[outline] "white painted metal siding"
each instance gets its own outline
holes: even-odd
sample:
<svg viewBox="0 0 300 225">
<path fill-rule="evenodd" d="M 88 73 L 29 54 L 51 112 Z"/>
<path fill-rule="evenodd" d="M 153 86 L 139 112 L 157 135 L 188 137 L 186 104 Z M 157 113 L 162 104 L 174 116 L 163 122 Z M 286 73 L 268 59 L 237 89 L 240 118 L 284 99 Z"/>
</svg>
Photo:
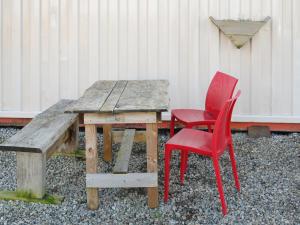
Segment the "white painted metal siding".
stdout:
<svg viewBox="0 0 300 225">
<path fill-rule="evenodd" d="M 295 0 L 39 0 L 0 0 L 0 117 L 29 117 L 53 104 L 61 98 L 78 98 L 88 86 L 98 79 L 166 79 L 170 80 L 171 108 L 184 108 L 203 107 L 206 92 L 209 82 L 216 70 L 227 72 L 239 78 L 238 88 L 242 89 L 242 95 L 235 112 L 235 120 L 243 121 L 288 122 L 300 122 L 300 0 Z M 219 19 L 251 19 L 260 20 L 270 15 L 271 21 L 266 24 L 252 40 L 240 49 L 236 49 L 231 43 L 209 20 L 209 15 Z"/>
</svg>

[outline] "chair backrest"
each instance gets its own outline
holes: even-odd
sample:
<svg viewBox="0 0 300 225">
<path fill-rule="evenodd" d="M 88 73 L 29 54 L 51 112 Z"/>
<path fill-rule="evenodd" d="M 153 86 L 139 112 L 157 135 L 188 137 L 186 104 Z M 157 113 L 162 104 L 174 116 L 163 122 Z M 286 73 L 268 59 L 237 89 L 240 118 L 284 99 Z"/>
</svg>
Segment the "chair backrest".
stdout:
<svg viewBox="0 0 300 225">
<path fill-rule="evenodd" d="M 233 110 L 236 102 L 238 98 L 239 98 L 241 94 L 241 90 L 238 90 L 234 98 L 233 97 L 233 101 L 230 107 L 229 113 L 228 116 L 229 117 L 228 120 L 229 120 L 227 130 L 227 135 L 228 137 L 231 136 L 231 131 L 230 126 L 232 115 Z"/>
<path fill-rule="evenodd" d="M 230 125 L 231 117 L 233 109 L 238 97 L 239 97 L 241 93 L 240 89 L 234 98 L 227 100 L 223 106 L 217 118 L 215 125 L 214 132 L 213 130 L 212 147 L 214 153 L 219 154 L 223 153 L 226 147 L 228 139 L 228 135 L 231 135 L 230 130 Z"/>
<path fill-rule="evenodd" d="M 238 80 L 238 79 L 235 78 L 227 74 L 217 71 L 212 80 L 208 89 L 205 102 L 205 110 L 209 112 L 216 118 L 217 118 L 219 113 L 225 102 L 226 101 L 231 98 Z"/>
</svg>

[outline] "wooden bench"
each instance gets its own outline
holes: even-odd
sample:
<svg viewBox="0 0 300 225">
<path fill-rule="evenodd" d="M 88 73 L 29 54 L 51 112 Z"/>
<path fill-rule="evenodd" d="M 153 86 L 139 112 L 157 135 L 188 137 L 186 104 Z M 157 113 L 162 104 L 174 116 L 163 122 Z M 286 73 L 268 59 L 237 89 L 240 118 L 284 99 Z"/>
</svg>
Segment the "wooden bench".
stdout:
<svg viewBox="0 0 300 225">
<path fill-rule="evenodd" d="M 132 149 L 135 138 L 135 129 L 125 129 L 122 140 L 120 150 L 118 151 L 116 161 L 112 173 L 91 174 L 87 174 L 87 187 L 112 188 L 119 188 L 124 187 L 122 188 L 137 187 L 155 187 L 157 184 L 157 173 L 129 173 L 128 170 L 129 163 Z"/>
<path fill-rule="evenodd" d="M 18 190 L 32 193 L 36 198 L 42 198 L 45 194 L 45 185 L 46 161 L 55 151 L 75 151 L 78 145 L 78 115 L 75 113 L 64 113 L 66 107 L 74 101 L 71 100 L 60 100 L 60 101 L 37 116 L 27 125 L 15 135 L 0 145 L 0 150 L 5 151 L 16 151 L 17 168 L 16 172 L 17 178 L 17 188 Z"/>
</svg>

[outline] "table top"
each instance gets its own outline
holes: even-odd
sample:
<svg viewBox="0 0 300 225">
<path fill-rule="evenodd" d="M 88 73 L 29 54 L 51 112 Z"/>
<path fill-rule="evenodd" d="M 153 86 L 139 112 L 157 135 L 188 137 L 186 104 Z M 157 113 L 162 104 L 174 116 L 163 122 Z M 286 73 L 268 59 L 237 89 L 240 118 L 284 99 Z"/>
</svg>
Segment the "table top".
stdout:
<svg viewBox="0 0 300 225">
<path fill-rule="evenodd" d="M 82 97 L 81 97 L 68 107 L 67 107 L 65 112 L 86 113 L 110 113 L 133 112 L 159 112 L 168 111 L 169 105 L 169 99 L 168 90 L 169 82 L 166 80 L 128 80 L 110 81 L 106 80 L 104 81 L 97 81 L 89 88 L 85 91 Z"/>
</svg>

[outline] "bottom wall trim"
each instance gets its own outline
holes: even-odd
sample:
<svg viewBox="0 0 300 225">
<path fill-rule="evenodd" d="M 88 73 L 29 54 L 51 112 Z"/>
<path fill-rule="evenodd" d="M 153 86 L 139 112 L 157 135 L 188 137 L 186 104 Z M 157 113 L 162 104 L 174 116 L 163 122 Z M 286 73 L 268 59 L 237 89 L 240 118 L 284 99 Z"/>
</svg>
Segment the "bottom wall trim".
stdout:
<svg viewBox="0 0 300 225">
<path fill-rule="evenodd" d="M 300 123 L 285 123 L 265 122 L 232 122 L 230 127 L 234 130 L 238 130 L 242 131 L 247 130 L 248 127 L 253 126 L 268 126 L 271 131 L 295 132 L 300 132 Z M 29 118 L 0 118 L 0 126 L 13 126 L 20 127 L 24 126 L 32 120 Z M 145 129 L 145 124 L 124 124 L 115 126 L 113 127 L 126 128 Z M 158 124 L 158 128 L 163 129 L 169 129 L 169 126 L 170 122 L 168 121 L 162 121 L 162 122 Z M 179 128 L 182 127 L 179 123 L 175 125 Z M 200 128 L 205 128 L 207 127 L 201 126 L 197 127 Z M 85 126 L 81 122 L 81 127 Z M 99 127 L 103 127 L 100 124 Z"/>
</svg>

